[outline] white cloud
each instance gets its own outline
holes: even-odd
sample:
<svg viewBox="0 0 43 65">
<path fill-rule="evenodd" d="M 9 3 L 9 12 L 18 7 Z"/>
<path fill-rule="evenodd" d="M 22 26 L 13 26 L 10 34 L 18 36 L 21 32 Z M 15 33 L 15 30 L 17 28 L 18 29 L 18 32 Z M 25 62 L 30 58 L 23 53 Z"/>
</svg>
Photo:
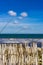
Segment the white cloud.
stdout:
<svg viewBox="0 0 43 65">
<path fill-rule="evenodd" d="M 19 16 L 18 19 L 23 19 L 23 17 Z"/>
<path fill-rule="evenodd" d="M 27 12 L 22 12 L 20 15 L 23 17 L 27 17 L 28 16 Z"/>
<path fill-rule="evenodd" d="M 19 23 L 17 19 L 16 21 L 15 19 L 14 24 L 18 24 Z"/>
<path fill-rule="evenodd" d="M 12 16 L 16 16 L 17 14 L 17 13 L 11 10 L 7 12 L 9 13 L 8 14 Z"/>
<path fill-rule="evenodd" d="M 29 25 L 25 25 L 21 27 L 23 27 L 23 29 L 27 29 Z"/>
</svg>

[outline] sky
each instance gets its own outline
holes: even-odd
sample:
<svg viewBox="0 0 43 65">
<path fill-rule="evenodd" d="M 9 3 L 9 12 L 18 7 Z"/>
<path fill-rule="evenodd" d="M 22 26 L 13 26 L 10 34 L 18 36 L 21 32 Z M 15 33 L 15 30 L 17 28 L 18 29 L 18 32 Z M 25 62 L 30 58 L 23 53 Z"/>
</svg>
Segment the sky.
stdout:
<svg viewBox="0 0 43 65">
<path fill-rule="evenodd" d="M 0 0 L 0 33 L 3 34 L 3 33 L 8 34 L 6 33 L 13 34 L 22 34 L 20 33 L 26 34 L 24 33 L 29 34 L 27 33 L 32 34 L 43 34 L 43 0 Z"/>
</svg>

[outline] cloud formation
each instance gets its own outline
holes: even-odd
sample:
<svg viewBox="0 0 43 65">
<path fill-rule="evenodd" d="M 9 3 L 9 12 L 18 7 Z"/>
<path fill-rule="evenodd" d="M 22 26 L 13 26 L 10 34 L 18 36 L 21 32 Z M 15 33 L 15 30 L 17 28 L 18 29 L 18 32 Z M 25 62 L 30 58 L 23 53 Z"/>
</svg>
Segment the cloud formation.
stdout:
<svg viewBox="0 0 43 65">
<path fill-rule="evenodd" d="M 15 20 L 14 23 L 17 24 L 19 23 L 18 20 Z"/>
<path fill-rule="evenodd" d="M 22 12 L 20 15 L 23 17 L 27 17 L 29 15 L 25 12 Z"/>
<path fill-rule="evenodd" d="M 26 29 L 29 27 L 25 25 L 24 24 L 23 28 Z"/>
<path fill-rule="evenodd" d="M 23 19 L 23 17 L 19 16 L 18 19 Z"/>
<path fill-rule="evenodd" d="M 17 14 L 17 13 L 11 10 L 7 12 L 9 13 L 8 14 L 12 16 L 16 16 Z"/>
</svg>

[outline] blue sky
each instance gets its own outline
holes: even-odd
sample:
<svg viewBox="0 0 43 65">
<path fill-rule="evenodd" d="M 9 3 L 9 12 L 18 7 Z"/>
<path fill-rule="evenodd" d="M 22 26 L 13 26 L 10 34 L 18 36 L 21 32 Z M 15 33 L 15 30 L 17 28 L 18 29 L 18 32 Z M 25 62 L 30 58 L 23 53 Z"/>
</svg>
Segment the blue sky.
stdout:
<svg viewBox="0 0 43 65">
<path fill-rule="evenodd" d="M 25 33 L 23 34 L 27 33 L 36 34 L 34 33 L 38 34 L 36 33 L 41 34 L 43 33 L 43 29 L 42 31 L 43 27 L 43 0 L 0 0 L 0 33 L 12 33 L 10 34 L 15 33 L 19 33 L 17 34 L 21 33 Z"/>
</svg>

